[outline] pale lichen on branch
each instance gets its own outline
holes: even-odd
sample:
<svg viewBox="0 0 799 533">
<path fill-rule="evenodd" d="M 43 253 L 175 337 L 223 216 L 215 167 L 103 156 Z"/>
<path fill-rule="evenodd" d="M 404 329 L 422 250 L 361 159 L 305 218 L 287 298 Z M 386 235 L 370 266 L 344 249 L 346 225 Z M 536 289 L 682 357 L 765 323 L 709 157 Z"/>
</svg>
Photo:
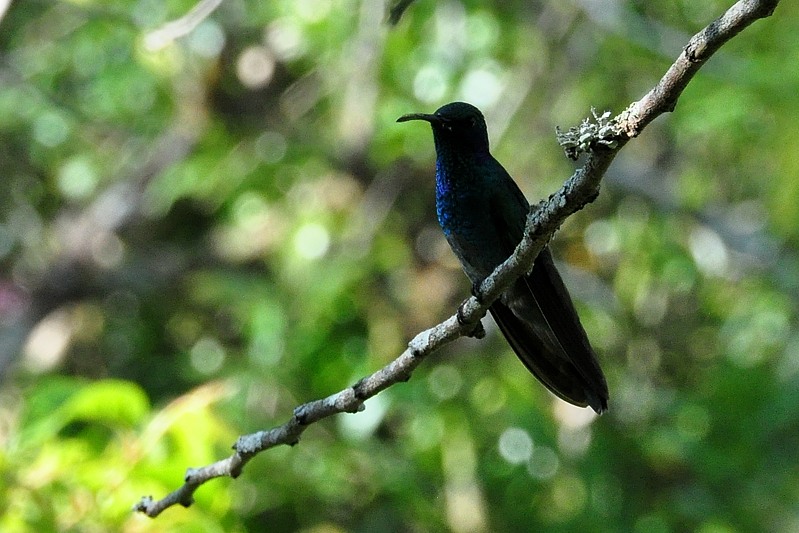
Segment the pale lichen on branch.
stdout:
<svg viewBox="0 0 799 533">
<path fill-rule="evenodd" d="M 599 116 L 595 109 L 591 108 L 592 120 L 588 118 L 584 119 L 580 126 L 570 128 L 565 132 L 556 126 L 556 133 L 558 141 L 570 159 L 577 160 L 581 154 L 586 153 L 600 147 L 614 149 L 619 146 L 620 139 L 623 134 L 616 118 L 611 118 L 611 111 L 606 111 Z"/>
</svg>

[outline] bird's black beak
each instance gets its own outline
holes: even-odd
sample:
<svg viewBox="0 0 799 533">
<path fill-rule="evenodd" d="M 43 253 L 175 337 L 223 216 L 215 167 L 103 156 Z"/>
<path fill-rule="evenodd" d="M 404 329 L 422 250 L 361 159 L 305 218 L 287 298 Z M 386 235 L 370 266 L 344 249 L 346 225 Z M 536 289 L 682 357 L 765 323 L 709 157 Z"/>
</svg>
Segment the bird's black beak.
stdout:
<svg viewBox="0 0 799 533">
<path fill-rule="evenodd" d="M 441 117 L 434 114 L 414 113 L 408 114 L 402 116 L 397 119 L 397 122 L 403 122 L 415 120 L 421 120 L 426 121 L 432 124 L 440 124 L 442 121 Z"/>
</svg>

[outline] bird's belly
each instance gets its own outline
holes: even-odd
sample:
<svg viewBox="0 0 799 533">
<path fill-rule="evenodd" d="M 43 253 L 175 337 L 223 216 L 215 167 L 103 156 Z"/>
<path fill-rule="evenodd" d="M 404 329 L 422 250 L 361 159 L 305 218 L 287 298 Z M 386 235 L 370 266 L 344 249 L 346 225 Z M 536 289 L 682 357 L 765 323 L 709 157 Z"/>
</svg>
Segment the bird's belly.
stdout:
<svg viewBox="0 0 799 533">
<path fill-rule="evenodd" d="M 480 282 L 492 273 L 494 269 L 508 257 L 512 251 L 504 251 L 502 243 L 507 239 L 503 239 L 497 233 L 495 228 L 487 214 L 480 213 L 481 209 L 477 208 L 470 211 L 466 210 L 456 213 L 439 213 L 439 220 L 447 240 L 453 251 L 460 261 L 467 275 L 473 283 Z"/>
<path fill-rule="evenodd" d="M 508 257 L 494 250 L 490 242 L 481 239 L 465 238 L 460 238 L 456 235 L 450 234 L 447 239 L 453 251 L 459 258 L 465 272 L 473 283 L 480 282 L 492 273 L 494 269 Z"/>
</svg>

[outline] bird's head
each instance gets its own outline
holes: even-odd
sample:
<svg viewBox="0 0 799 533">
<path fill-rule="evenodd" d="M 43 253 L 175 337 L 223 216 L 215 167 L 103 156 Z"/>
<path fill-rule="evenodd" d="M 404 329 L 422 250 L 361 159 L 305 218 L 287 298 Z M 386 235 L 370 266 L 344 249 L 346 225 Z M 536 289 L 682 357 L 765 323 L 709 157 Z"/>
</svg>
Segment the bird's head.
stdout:
<svg viewBox="0 0 799 533">
<path fill-rule="evenodd" d="M 467 150 L 475 152 L 488 152 L 489 146 L 487 131 L 485 120 L 480 110 L 470 104 L 462 102 L 453 102 L 443 106 L 432 114 L 417 113 L 404 115 L 397 119 L 397 123 L 414 120 L 421 120 L 429 122 L 432 127 L 437 151 L 446 150 Z"/>
</svg>

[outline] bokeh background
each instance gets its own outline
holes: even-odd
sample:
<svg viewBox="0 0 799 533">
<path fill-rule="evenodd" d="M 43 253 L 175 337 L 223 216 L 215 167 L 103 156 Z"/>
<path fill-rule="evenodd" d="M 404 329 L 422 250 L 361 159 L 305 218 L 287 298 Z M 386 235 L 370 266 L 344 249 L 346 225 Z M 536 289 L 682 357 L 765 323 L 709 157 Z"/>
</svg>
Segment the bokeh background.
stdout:
<svg viewBox="0 0 799 533">
<path fill-rule="evenodd" d="M 519 364 L 489 318 L 486 340 L 463 339 L 427 360 L 411 379 L 370 400 L 364 413 L 335 417 L 309 428 L 299 445 L 270 450 L 251 462 L 239 480 L 215 480 L 199 489 L 194 507 L 169 509 L 155 521 L 129 511 L 142 495 L 162 496 L 180 484 L 185 469 L 226 457 L 237 435 L 284 423 L 295 405 L 333 393 L 392 360 L 415 333 L 451 315 L 470 289 L 435 223 L 432 134 L 424 124 L 395 124 L 401 113 L 430 112 L 449 100 L 470 100 L 486 113 L 493 150 L 533 202 L 557 189 L 575 168 L 556 144 L 554 129 L 578 124 L 592 108 L 619 112 L 653 86 L 691 35 L 724 11 L 731 2 L 586 0 L 540 2 L 416 1 L 395 28 L 386 23 L 387 4 L 374 0 L 227 0 L 189 35 L 171 41 L 152 31 L 192 9 L 193 0 L 13 1 L 0 23 L 0 524 L 1 531 L 257 531 L 352 532 L 607 531 L 720 533 L 799 530 L 799 209 L 799 40 L 797 3 L 787 2 L 724 47 L 688 87 L 674 113 L 661 117 L 625 148 L 605 178 L 600 197 L 559 230 L 552 245 L 609 380 L 612 410 L 601 418 L 553 399 Z"/>
</svg>

